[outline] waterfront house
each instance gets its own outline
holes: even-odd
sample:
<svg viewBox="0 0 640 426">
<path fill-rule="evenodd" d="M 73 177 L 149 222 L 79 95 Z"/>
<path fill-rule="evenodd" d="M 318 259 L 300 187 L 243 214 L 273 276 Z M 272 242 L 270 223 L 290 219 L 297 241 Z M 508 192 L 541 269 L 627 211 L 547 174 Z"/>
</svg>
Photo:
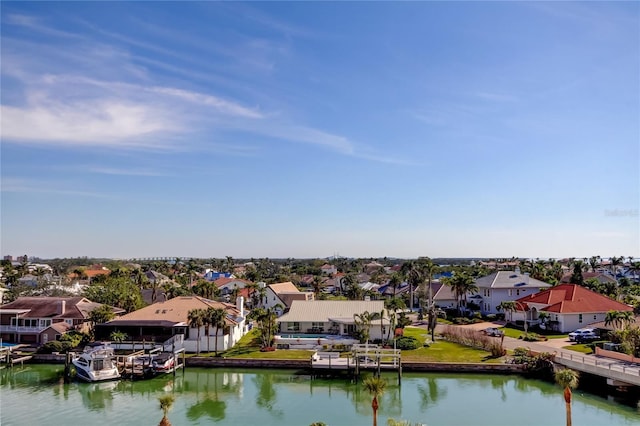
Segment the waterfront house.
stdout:
<svg viewBox="0 0 640 426">
<path fill-rule="evenodd" d="M 320 267 L 322 274 L 329 275 L 333 275 L 337 273 L 337 269 L 335 265 L 333 265 L 326 263 Z"/>
<path fill-rule="evenodd" d="M 526 317 L 529 321 L 538 322 L 539 312 L 545 312 L 550 315 L 548 324 L 551 328 L 560 332 L 568 332 L 597 322 L 604 321 L 607 313 L 612 310 L 617 311 L 633 311 L 632 307 L 576 284 L 562 284 L 543 291 L 517 299 L 518 307 L 517 315 L 521 318 Z"/>
<path fill-rule="evenodd" d="M 103 305 L 81 297 L 20 297 L 14 301 L 0 306 L 0 335 L 4 341 L 19 343 L 43 344 L 50 340 L 52 334 L 46 329 L 57 323 L 66 323 L 69 327 L 79 331 L 85 332 L 89 330 L 90 326 L 89 316 L 90 312 Z M 113 307 L 113 312 L 117 315 L 125 312 L 123 309 Z M 52 335 L 60 334 L 61 330 L 57 329 Z"/>
<path fill-rule="evenodd" d="M 372 321 L 370 329 L 370 340 L 377 340 L 386 335 L 390 323 L 382 300 L 374 301 L 312 300 L 293 300 L 289 312 L 278 318 L 279 329 L 281 333 L 306 333 L 331 334 L 351 336 L 356 333 L 356 322 L 355 315 L 360 315 L 366 312 L 373 314 L 383 313 L 382 319 Z"/>
<path fill-rule="evenodd" d="M 552 287 L 551 284 L 532 278 L 527 274 L 522 274 L 518 267 L 513 271 L 499 271 L 477 279 L 475 284 L 479 287 L 476 295 L 469 295 L 467 296 L 478 296 L 468 300 L 478 304 L 483 315 L 500 313 L 498 306 L 504 301 L 513 301 L 525 296 L 537 293 L 542 290 Z"/>
<path fill-rule="evenodd" d="M 206 350 L 208 343 L 212 351 L 215 350 L 215 336 L 218 335 L 218 351 L 222 351 L 233 347 L 247 331 L 244 308 L 244 299 L 239 296 L 236 305 L 211 300 L 196 296 L 182 296 L 153 304 L 122 316 L 106 323 L 96 326 L 96 339 L 108 339 L 110 334 L 114 331 L 119 331 L 126 334 L 128 340 L 162 343 L 177 335 L 184 335 L 184 349 L 188 352 L 196 352 L 198 347 L 198 337 L 200 350 Z M 189 312 L 199 308 L 205 310 L 209 308 L 220 308 L 226 310 L 225 327 L 219 330 L 214 327 L 210 327 L 208 336 L 203 327 L 197 328 L 189 326 Z"/>
<path fill-rule="evenodd" d="M 272 308 L 280 305 L 283 311 L 291 307 L 293 301 L 297 300 L 302 301 L 314 301 L 314 292 L 302 292 L 291 282 L 283 282 L 267 285 L 266 288 L 266 293 L 262 305 L 263 308 Z"/>
</svg>

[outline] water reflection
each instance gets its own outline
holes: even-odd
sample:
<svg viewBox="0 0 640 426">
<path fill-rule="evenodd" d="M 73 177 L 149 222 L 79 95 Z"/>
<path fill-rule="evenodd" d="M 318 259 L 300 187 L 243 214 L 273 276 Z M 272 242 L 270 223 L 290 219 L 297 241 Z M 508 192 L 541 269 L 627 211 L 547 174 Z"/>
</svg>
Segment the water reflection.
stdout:
<svg viewBox="0 0 640 426">
<path fill-rule="evenodd" d="M 435 405 L 441 397 L 446 397 L 447 393 L 447 389 L 439 385 L 437 381 L 434 377 L 430 377 L 425 380 L 427 385 L 421 384 L 417 385 L 418 394 L 420 398 L 420 406 L 423 411 L 428 409 L 430 406 Z"/>
<path fill-rule="evenodd" d="M 91 411 L 104 411 L 107 409 L 112 409 L 114 397 L 113 392 L 118 385 L 118 382 L 112 381 L 113 382 L 89 383 L 82 383 L 78 385 L 78 392 L 80 393 L 83 405 Z"/>
<path fill-rule="evenodd" d="M 255 375 L 252 380 L 257 389 L 256 405 L 279 417 L 282 417 L 283 413 L 281 409 L 276 408 L 277 396 L 274 384 L 276 376 L 270 373 Z M 277 376 L 283 377 L 281 374 Z"/>
<path fill-rule="evenodd" d="M 168 417 L 175 426 L 191 424 L 252 424 L 269 425 L 309 424 L 313 421 L 323 421 L 328 424 L 371 424 L 371 395 L 363 389 L 362 378 L 356 382 L 344 378 L 328 379 L 312 379 L 307 375 L 297 375 L 289 371 L 271 370 L 228 370 L 191 368 L 173 375 L 160 376 L 151 380 L 64 384 L 60 379 L 63 367 L 33 365 L 20 368 L 0 370 L 0 401 L 3 426 L 24 424 L 24 413 L 29 413 L 31 424 L 63 424 L 67 418 L 82 418 L 83 422 L 95 426 L 116 424 L 120 426 L 149 424 L 148 417 L 151 413 L 160 414 L 158 396 L 173 394 L 177 399 Z M 381 425 L 388 418 L 405 419 L 433 424 L 463 424 L 504 425 L 509 424 L 536 425 L 529 421 L 542 411 L 548 417 L 549 423 L 562 424 L 564 420 L 562 390 L 555 384 L 526 379 L 516 376 L 432 374 L 407 373 L 399 386 L 394 374 L 382 373 L 389 383 L 380 400 L 379 420 Z M 574 394 L 574 424 L 640 424 L 640 417 L 636 412 L 578 389 Z M 486 410 L 499 403 L 501 410 Z M 38 411 L 32 408 L 34 399 L 38 401 Z M 464 401 L 464 410 L 460 410 L 460 401 Z M 482 414 L 469 417 L 469 412 Z"/>
</svg>

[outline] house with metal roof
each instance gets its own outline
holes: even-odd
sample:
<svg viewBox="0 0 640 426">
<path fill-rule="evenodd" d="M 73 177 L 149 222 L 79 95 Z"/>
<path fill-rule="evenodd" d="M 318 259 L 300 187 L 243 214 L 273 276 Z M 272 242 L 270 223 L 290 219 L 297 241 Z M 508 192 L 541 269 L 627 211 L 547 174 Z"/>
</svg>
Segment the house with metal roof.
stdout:
<svg viewBox="0 0 640 426">
<path fill-rule="evenodd" d="M 114 331 L 119 331 L 127 334 L 129 340 L 162 343 L 177 335 L 184 335 L 183 346 L 186 352 L 197 352 L 198 347 L 203 350 L 209 347 L 211 351 L 215 351 L 215 338 L 217 334 L 217 351 L 222 351 L 233 347 L 247 331 L 244 308 L 244 299 L 239 296 L 236 305 L 211 300 L 197 296 L 182 296 L 153 304 L 127 314 L 106 323 L 96 326 L 96 339 L 109 339 L 109 335 Z M 210 327 L 207 334 L 204 326 L 196 327 L 191 327 L 189 323 L 189 312 L 198 309 L 205 309 L 209 308 L 224 309 L 226 313 L 225 320 L 225 327 L 218 330 L 214 327 Z"/>
<path fill-rule="evenodd" d="M 281 333 L 302 333 L 352 335 L 356 334 L 356 315 L 361 315 L 367 312 L 371 314 L 383 314 L 380 318 L 372 321 L 370 329 L 370 339 L 376 340 L 386 336 L 390 323 L 383 300 L 368 301 L 322 300 L 305 301 L 300 300 L 293 300 L 289 312 L 278 318 L 279 329 Z"/>
</svg>

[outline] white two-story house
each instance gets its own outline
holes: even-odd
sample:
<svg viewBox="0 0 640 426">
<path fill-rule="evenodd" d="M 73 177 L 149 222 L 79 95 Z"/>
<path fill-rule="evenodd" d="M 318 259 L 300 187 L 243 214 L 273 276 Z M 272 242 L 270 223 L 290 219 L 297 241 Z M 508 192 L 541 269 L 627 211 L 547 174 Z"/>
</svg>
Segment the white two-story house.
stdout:
<svg viewBox="0 0 640 426">
<path fill-rule="evenodd" d="M 523 297 L 534 294 L 551 287 L 551 284 L 532 278 L 527 274 L 522 274 L 518 268 L 514 271 L 499 271 L 477 279 L 476 282 L 478 289 L 478 294 L 468 296 L 468 301 L 478 304 L 483 315 L 501 313 L 497 308 L 503 301 L 514 301 Z"/>
</svg>

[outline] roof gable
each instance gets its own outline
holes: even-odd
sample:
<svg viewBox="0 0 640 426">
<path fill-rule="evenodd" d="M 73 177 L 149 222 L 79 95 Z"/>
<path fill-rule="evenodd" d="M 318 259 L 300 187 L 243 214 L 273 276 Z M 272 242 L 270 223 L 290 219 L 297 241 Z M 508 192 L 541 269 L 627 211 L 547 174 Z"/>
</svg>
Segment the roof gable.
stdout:
<svg viewBox="0 0 640 426">
<path fill-rule="evenodd" d="M 273 292 L 277 294 L 282 293 L 295 293 L 299 292 L 298 288 L 291 282 L 289 281 L 290 282 L 285 282 L 272 284 L 268 285 L 268 289 L 269 287 Z"/>
</svg>

